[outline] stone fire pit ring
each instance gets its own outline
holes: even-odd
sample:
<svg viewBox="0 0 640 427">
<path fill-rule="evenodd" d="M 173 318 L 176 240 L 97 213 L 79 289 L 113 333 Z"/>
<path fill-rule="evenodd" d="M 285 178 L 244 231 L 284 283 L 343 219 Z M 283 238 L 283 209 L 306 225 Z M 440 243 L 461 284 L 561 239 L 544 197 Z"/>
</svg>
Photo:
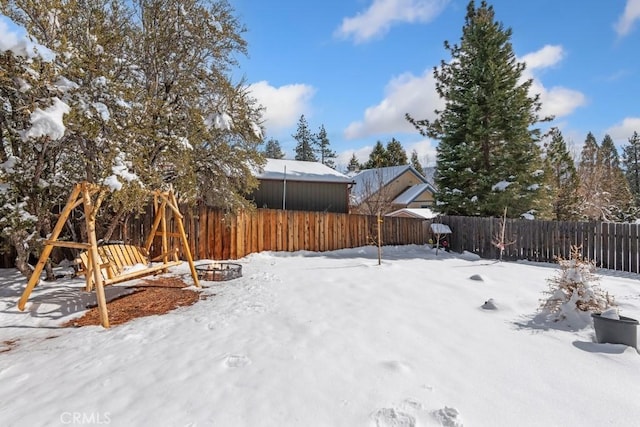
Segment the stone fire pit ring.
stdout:
<svg viewBox="0 0 640 427">
<path fill-rule="evenodd" d="M 215 261 L 194 266 L 198 275 L 198 279 L 208 281 L 226 281 L 242 277 L 242 265 L 236 263 L 224 262 L 219 262 Z"/>
</svg>

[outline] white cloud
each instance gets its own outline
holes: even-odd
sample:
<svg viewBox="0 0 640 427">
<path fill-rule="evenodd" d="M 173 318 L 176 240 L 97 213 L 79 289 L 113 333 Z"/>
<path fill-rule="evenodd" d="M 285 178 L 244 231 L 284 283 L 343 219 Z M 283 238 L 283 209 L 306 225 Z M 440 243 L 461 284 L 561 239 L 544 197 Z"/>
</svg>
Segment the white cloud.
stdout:
<svg viewBox="0 0 640 427">
<path fill-rule="evenodd" d="M 300 116 L 306 112 L 309 108 L 309 102 L 315 93 L 315 89 L 312 86 L 304 84 L 292 84 L 279 87 L 273 87 L 266 81 L 260 81 L 249 86 L 249 90 L 253 96 L 265 109 L 263 117 L 265 121 L 265 127 L 270 131 L 287 128 L 294 125 L 298 121 Z"/>
<path fill-rule="evenodd" d="M 344 132 L 345 138 L 351 140 L 380 134 L 403 133 L 417 132 L 413 126 L 405 120 L 406 113 L 417 119 L 427 119 L 432 120 L 436 118 L 434 110 L 444 108 L 444 103 L 437 94 L 432 70 L 428 69 L 420 76 L 415 76 L 410 73 L 406 73 L 392 79 L 386 86 L 384 99 L 377 104 L 366 109 L 362 120 L 350 123 Z M 523 81 L 532 78 L 531 95 L 540 94 L 542 105 L 541 116 L 553 115 L 557 118 L 571 114 L 575 109 L 586 104 L 587 100 L 585 95 L 578 91 L 561 86 L 545 87 L 540 79 L 536 74 L 540 71 L 556 65 L 565 57 L 563 47 L 547 45 L 541 49 L 523 56 L 519 61 L 526 61 L 527 67 L 522 77 Z"/>
<path fill-rule="evenodd" d="M 354 154 L 360 163 L 364 163 L 368 160 L 369 156 L 373 149 L 373 146 L 367 145 L 356 149 L 351 149 L 338 153 L 337 157 L 335 162 L 339 170 L 345 170 L 351 159 Z"/>
<path fill-rule="evenodd" d="M 632 136 L 634 132 L 640 133 L 640 117 L 628 117 L 623 119 L 623 121 L 607 129 L 606 129 L 605 133 L 610 135 L 615 141 L 622 140 L 627 141 Z"/>
<path fill-rule="evenodd" d="M 528 70 L 532 70 L 537 69 L 550 67 L 560 62 L 564 57 L 564 51 L 561 45 L 545 45 L 541 50 L 524 55 L 519 61 L 525 62 Z"/>
<path fill-rule="evenodd" d="M 344 133 L 346 139 L 355 139 L 378 134 L 402 132 L 417 132 L 413 126 L 404 118 L 406 113 L 417 119 L 435 119 L 434 109 L 442 108 L 443 104 L 436 91 L 432 70 L 426 70 L 422 76 L 416 77 L 410 73 L 406 73 L 392 79 L 385 89 L 386 96 L 380 103 L 365 110 L 363 121 L 350 123 Z"/>
<path fill-rule="evenodd" d="M 630 33 L 633 28 L 635 21 L 640 20 L 640 0 L 627 0 L 626 6 L 624 11 L 622 15 L 614 26 L 615 30 L 620 37 L 626 36 Z"/>
<path fill-rule="evenodd" d="M 524 55 L 519 61 L 525 62 L 527 67 L 524 72 L 522 78 L 534 80 L 530 89 L 531 95 L 540 94 L 540 98 L 542 105 L 541 116 L 554 116 L 557 118 L 569 115 L 576 109 L 586 104 L 587 100 L 585 95 L 578 91 L 560 86 L 554 86 L 550 88 L 545 87 L 535 72 L 554 66 L 563 60 L 565 56 L 564 48 L 558 45 L 546 45 L 537 51 Z"/>
<path fill-rule="evenodd" d="M 385 34 L 394 23 L 403 22 L 429 22 L 443 10 L 449 0 L 374 0 L 369 8 L 353 17 L 344 18 L 341 25 L 336 31 L 335 35 L 345 38 L 352 37 L 355 43 L 360 43 L 368 41 L 373 38 Z"/>
<path fill-rule="evenodd" d="M 587 104 L 587 99 L 585 95 L 578 91 L 560 86 L 556 86 L 549 88 L 544 87 L 542 83 L 538 80 L 534 80 L 530 90 L 532 94 L 540 94 L 540 99 L 542 103 L 541 116 L 553 116 L 557 118 L 563 117 L 568 115 L 578 108 Z"/>
<path fill-rule="evenodd" d="M 412 151 L 416 150 L 418 157 L 419 161 L 423 167 L 431 166 L 435 165 L 437 153 L 436 152 L 436 145 L 433 140 L 427 138 L 407 145 L 405 148 L 407 155 L 410 159 Z"/>
</svg>

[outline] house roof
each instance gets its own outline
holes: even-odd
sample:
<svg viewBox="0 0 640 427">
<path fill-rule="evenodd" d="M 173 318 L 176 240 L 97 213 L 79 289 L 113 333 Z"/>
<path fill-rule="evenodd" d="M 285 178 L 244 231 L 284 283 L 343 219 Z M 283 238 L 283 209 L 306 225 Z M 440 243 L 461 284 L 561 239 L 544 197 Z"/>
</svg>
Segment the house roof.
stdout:
<svg viewBox="0 0 640 427">
<path fill-rule="evenodd" d="M 410 165 L 404 165 L 400 166 L 395 166 L 371 169 L 366 169 L 361 171 L 352 177 L 355 184 L 352 190 L 352 196 L 355 203 L 360 203 L 362 199 L 368 197 L 367 192 L 371 190 L 371 186 L 375 186 L 375 188 L 384 187 L 398 177 L 408 171 L 411 171 L 423 184 L 428 184 L 426 178 Z"/>
<path fill-rule="evenodd" d="M 403 208 L 389 213 L 385 216 L 404 217 L 410 217 L 424 219 L 430 219 L 435 218 L 438 214 L 434 213 L 431 209 L 425 208 Z"/>
<path fill-rule="evenodd" d="M 261 172 L 256 172 L 255 176 L 260 179 L 265 180 L 289 180 L 294 181 L 317 182 L 344 183 L 349 184 L 353 182 L 353 179 L 319 162 L 313 162 L 292 160 L 274 159 L 267 159 L 267 162 Z"/>
<path fill-rule="evenodd" d="M 419 184 L 410 187 L 393 200 L 393 204 L 403 205 L 407 205 L 411 203 L 422 194 L 426 191 L 430 191 L 431 193 L 435 193 L 435 191 L 431 185 L 427 183 Z"/>
</svg>

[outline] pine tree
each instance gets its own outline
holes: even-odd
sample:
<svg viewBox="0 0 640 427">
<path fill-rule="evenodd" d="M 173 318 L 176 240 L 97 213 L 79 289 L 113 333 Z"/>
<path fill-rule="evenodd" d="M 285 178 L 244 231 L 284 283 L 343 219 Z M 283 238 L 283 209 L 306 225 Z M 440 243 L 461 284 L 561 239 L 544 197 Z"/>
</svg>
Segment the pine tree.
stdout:
<svg viewBox="0 0 640 427">
<path fill-rule="evenodd" d="M 30 254 L 36 254 L 40 247 L 42 238 L 51 232 L 51 211 L 56 202 L 61 201 L 61 188 L 65 183 L 60 166 L 66 147 L 63 143 L 63 128 L 57 131 L 55 136 L 51 136 L 52 131 L 33 130 L 32 121 L 55 110 L 69 112 L 69 107 L 62 100 L 64 92 L 56 83 L 60 78 L 58 66 L 50 59 L 46 59 L 42 55 L 26 52 L 17 53 L 0 50 L 0 146 L 0 234 L 2 243 L 14 248 L 16 252 L 15 266 L 25 276 L 32 274 L 28 262 Z M 47 269 L 47 278 L 54 278 L 50 265 Z M 7 248 L 0 248 L 1 253 Z"/>
<path fill-rule="evenodd" d="M 315 135 L 316 143 L 320 156 L 320 162 L 327 166 L 335 169 L 335 164 L 334 160 L 337 156 L 335 152 L 330 149 L 330 142 L 328 138 L 327 133 L 323 125 L 320 126 L 319 132 Z"/>
<path fill-rule="evenodd" d="M 363 168 L 362 167 L 355 154 L 354 152 L 351 157 L 347 166 L 347 171 L 350 172 L 354 172 L 358 171 Z"/>
<path fill-rule="evenodd" d="M 602 182 L 603 195 L 606 203 L 603 207 L 603 219 L 613 221 L 625 221 L 632 213 L 633 201 L 633 197 L 629 189 L 628 183 L 621 168 L 618 153 L 612 138 L 607 134 L 604 138 L 600 150 L 601 154 L 600 157 L 603 171 Z"/>
<path fill-rule="evenodd" d="M 543 119 L 538 116 L 541 106 L 538 95 L 529 97 L 532 80 L 521 82 L 525 64 L 517 62 L 510 40 L 513 32 L 494 20 L 494 9 L 483 0 L 477 9 L 474 2 L 470 0 L 459 46 L 444 43 L 452 58 L 434 70 L 437 92 L 446 102 L 445 109 L 436 112 L 437 120 L 417 120 L 407 114 L 407 118 L 422 134 L 438 139 L 436 184 L 439 190 L 435 197 L 441 210 L 450 214 L 500 216 L 506 206 L 510 215 L 517 216 L 536 208 L 543 176 L 541 153 L 537 143 L 541 133 L 534 125 Z"/>
<path fill-rule="evenodd" d="M 640 207 L 640 135 L 635 131 L 630 139 L 629 137 L 629 144 L 623 148 L 623 162 L 626 178 L 631 192 L 634 197 L 635 205 L 636 207 Z"/>
<path fill-rule="evenodd" d="M 270 138 L 265 145 L 264 155 L 266 158 L 277 159 L 282 159 L 286 156 L 282 151 L 280 143 L 276 139 Z"/>
<path fill-rule="evenodd" d="M 581 201 L 581 217 L 588 220 L 601 218 L 602 193 L 601 184 L 603 171 L 599 155 L 600 148 L 593 134 L 589 132 L 585 140 L 581 153 L 578 167 L 579 189 L 579 194 Z"/>
<path fill-rule="evenodd" d="M 411 154 L 411 164 L 420 174 L 424 176 L 424 170 L 419 160 L 417 151 L 414 149 Z"/>
<path fill-rule="evenodd" d="M 245 28 L 237 19 L 231 6 L 226 1 L 168 0 L 137 0 L 134 4 L 137 42 L 134 46 L 132 63 L 138 70 L 137 83 L 142 89 L 135 103 L 139 111 L 135 111 L 137 134 L 131 149 L 137 171 L 148 186 L 155 188 L 170 180 L 178 193 L 188 200 L 201 197 L 207 205 L 232 210 L 250 206 L 243 195 L 256 187 L 258 183 L 252 171 L 264 161 L 258 149 L 262 141 L 261 114 L 255 100 L 251 97 L 245 82 L 232 80 L 231 69 L 237 65 L 236 55 L 247 53 L 246 42 L 242 37 Z"/>
<path fill-rule="evenodd" d="M 548 169 L 548 183 L 553 193 L 553 219 L 562 221 L 578 219 L 580 200 L 578 193 L 579 182 L 574 162 L 570 155 L 560 129 L 554 128 L 551 131 L 551 140 L 546 149 L 545 165 Z"/>
<path fill-rule="evenodd" d="M 363 169 L 373 169 L 388 166 L 387 157 L 387 153 L 385 148 L 381 141 L 377 141 L 372 151 L 369 155 L 368 161 L 363 165 Z"/>
<path fill-rule="evenodd" d="M 197 196 L 210 205 L 231 210 L 251 205 L 244 195 L 258 184 L 253 172 L 264 160 L 257 148 L 262 140 L 261 109 L 250 95 L 245 82 L 232 82 L 231 70 L 237 63 L 236 55 L 246 53 L 246 43 L 241 36 L 245 30 L 226 1 L 168 0 L 89 0 L 81 2 L 0 2 L 0 12 L 21 25 L 56 54 L 50 65 L 30 58 L 32 71 L 12 69 L 13 77 L 26 73 L 22 80 L 31 87 L 12 103 L 24 116 L 11 116 L 9 130 L 23 130 L 29 127 L 29 111 L 62 102 L 70 109 L 64 116 L 66 128 L 63 135 L 54 141 L 28 137 L 4 153 L 3 157 L 17 157 L 39 174 L 31 175 L 25 168 L 21 173 L 24 183 L 13 182 L 6 176 L 0 177 L 17 196 L 13 201 L 23 200 L 24 218 L 38 218 L 21 229 L 29 236 L 47 236 L 53 214 L 53 205 L 66 199 L 71 184 L 84 180 L 100 184 L 114 172 L 114 165 L 127 168 L 139 179 L 123 183 L 123 190 L 114 193 L 105 201 L 98 224 L 102 226 L 124 220 L 123 213 L 131 214 L 150 199 L 143 193 L 149 188 L 159 188 L 171 183 L 182 201 L 193 201 Z M 5 86 L 17 95 L 20 88 Z M 2 142 L 9 140 L 3 129 Z M 23 238 L 18 244 L 25 246 Z"/>
<path fill-rule="evenodd" d="M 304 161 L 312 161 L 316 162 L 318 161 L 315 150 L 316 142 L 312 133 L 310 132 L 309 127 L 304 115 L 301 116 L 298 122 L 297 132 L 292 136 L 297 142 L 295 149 L 296 154 L 295 156 L 295 160 Z"/>
<path fill-rule="evenodd" d="M 386 150 L 386 166 L 400 166 L 408 164 L 408 159 L 405 151 L 402 145 L 399 141 L 393 138 L 387 143 Z"/>
</svg>

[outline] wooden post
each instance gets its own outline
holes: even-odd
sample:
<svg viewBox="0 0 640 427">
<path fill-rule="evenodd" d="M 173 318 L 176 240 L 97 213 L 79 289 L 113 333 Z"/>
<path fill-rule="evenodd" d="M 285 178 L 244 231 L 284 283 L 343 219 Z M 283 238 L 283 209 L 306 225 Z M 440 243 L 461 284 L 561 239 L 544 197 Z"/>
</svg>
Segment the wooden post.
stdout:
<svg viewBox="0 0 640 427">
<path fill-rule="evenodd" d="M 154 204 L 155 214 L 154 221 L 146 241 L 145 244 L 145 248 L 150 254 L 150 249 L 153 243 L 154 238 L 162 218 L 159 214 L 161 211 L 164 212 L 167 203 L 164 198 L 162 202 L 158 207 L 157 199 L 154 199 Z M 167 251 L 163 251 L 163 253 Z"/>
<path fill-rule="evenodd" d="M 40 280 L 40 276 L 45 265 L 54 246 L 53 244 L 49 243 L 44 247 L 38 262 L 29 279 L 27 286 L 23 292 L 18 304 L 19 310 L 24 310 L 25 305 L 33 289 Z M 75 203 L 81 191 L 81 186 L 77 184 L 69 197 L 68 201 L 60 215 L 56 224 L 48 240 L 55 241 L 61 232 L 70 213 L 75 206 Z"/>
<path fill-rule="evenodd" d="M 94 206 L 87 183 L 83 183 L 82 188 L 87 231 L 88 241 L 89 245 L 91 267 L 93 271 L 93 282 L 96 288 L 96 294 L 101 322 L 101 325 L 106 328 L 110 327 L 109 323 L 108 312 L 106 304 L 106 299 L 104 291 L 104 284 L 100 269 L 95 226 L 96 209 L 100 206 Z M 102 202 L 100 197 L 97 203 Z"/>
<path fill-rule="evenodd" d="M 200 284 L 191 253 L 190 247 L 187 238 L 182 220 L 182 216 L 179 211 L 177 201 L 173 192 L 170 192 L 169 195 L 171 203 L 169 204 L 174 213 L 174 218 L 178 227 L 178 230 L 181 237 L 182 242 L 184 249 L 184 254 L 187 259 L 195 286 L 200 287 Z"/>
<path fill-rule="evenodd" d="M 382 244 L 382 236 L 381 229 L 383 220 L 382 220 L 380 211 L 378 211 L 377 218 L 377 235 L 378 257 L 378 265 L 381 265 L 381 260 L 382 252 L 381 248 Z"/>
<path fill-rule="evenodd" d="M 166 209 L 162 209 L 160 213 L 161 217 L 161 235 L 162 253 L 165 254 L 163 258 L 163 263 L 167 264 L 168 260 L 168 249 L 167 228 L 166 213 Z"/>
</svg>

